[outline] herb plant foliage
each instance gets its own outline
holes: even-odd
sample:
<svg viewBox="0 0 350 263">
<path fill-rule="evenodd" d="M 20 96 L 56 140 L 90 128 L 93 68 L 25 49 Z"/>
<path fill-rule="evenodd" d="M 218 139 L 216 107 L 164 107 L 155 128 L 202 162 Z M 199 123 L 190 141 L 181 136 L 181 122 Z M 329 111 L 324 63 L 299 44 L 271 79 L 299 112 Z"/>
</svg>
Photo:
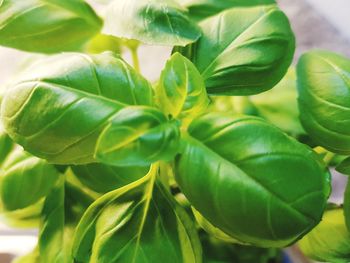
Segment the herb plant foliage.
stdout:
<svg viewBox="0 0 350 263">
<path fill-rule="evenodd" d="M 0 5 L 0 45 L 25 51 L 45 54 L 22 70 L 2 91 L 1 103 L 0 156 L 0 208 L 2 216 L 12 226 L 39 228 L 39 242 L 32 253 L 16 260 L 17 263 L 43 263 L 172 262 L 176 263 L 225 262 L 270 262 L 279 262 L 280 249 L 300 241 L 300 248 L 312 259 L 345 262 L 348 258 L 350 215 L 350 191 L 346 190 L 343 217 L 342 208 L 326 205 L 331 191 L 329 165 L 338 165 L 338 171 L 349 174 L 350 160 L 336 156 L 350 154 L 349 118 L 350 114 L 350 59 L 325 51 L 312 51 L 302 56 L 295 70 L 290 68 L 295 48 L 295 39 L 287 18 L 273 0 L 226 1 L 194 0 L 111 0 L 102 17 L 84 0 L 1 0 Z M 173 51 L 156 83 L 151 83 L 140 73 L 136 50 L 141 43 L 171 46 Z M 343 233 L 330 244 L 323 236 L 333 230 Z M 129 65 L 122 57 L 124 48 L 131 50 L 134 66 Z M 342 223 L 335 226 L 333 218 Z M 325 220 L 320 222 L 326 210 Z"/>
</svg>

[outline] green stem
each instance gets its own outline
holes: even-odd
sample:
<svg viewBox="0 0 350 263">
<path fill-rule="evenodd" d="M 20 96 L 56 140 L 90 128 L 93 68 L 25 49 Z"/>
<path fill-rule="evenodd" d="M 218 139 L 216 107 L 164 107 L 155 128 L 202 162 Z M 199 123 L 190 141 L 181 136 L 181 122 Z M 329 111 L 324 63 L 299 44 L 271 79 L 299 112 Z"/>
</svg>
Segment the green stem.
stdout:
<svg viewBox="0 0 350 263">
<path fill-rule="evenodd" d="M 137 47 L 135 48 L 130 48 L 131 53 L 132 57 L 133 65 L 134 65 L 134 69 L 139 73 L 140 73 L 140 66 L 138 54 L 138 49 Z"/>
<path fill-rule="evenodd" d="M 327 152 L 324 158 L 323 159 L 326 164 L 329 165 L 330 163 L 333 159 L 335 155 L 335 154 L 331 152 Z"/>
</svg>

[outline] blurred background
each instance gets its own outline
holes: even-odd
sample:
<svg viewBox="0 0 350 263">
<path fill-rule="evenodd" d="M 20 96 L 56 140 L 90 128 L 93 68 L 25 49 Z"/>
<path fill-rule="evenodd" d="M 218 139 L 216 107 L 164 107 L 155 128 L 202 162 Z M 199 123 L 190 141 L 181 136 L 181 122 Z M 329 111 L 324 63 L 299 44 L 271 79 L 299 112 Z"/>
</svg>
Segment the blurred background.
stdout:
<svg viewBox="0 0 350 263">
<path fill-rule="evenodd" d="M 350 58 L 350 0 L 300 0 L 296 1 L 288 0 L 277 0 L 280 6 L 290 18 L 293 29 L 296 35 L 297 43 L 297 49 L 294 61 L 296 61 L 303 52 L 315 48 L 326 49 L 340 53 Z M 24 254 L 30 251 L 35 247 L 37 230 L 15 230 L 8 227 L 2 222 L 0 216 L 0 263 L 4 263 L 11 262 L 14 256 Z M 140 55 L 141 67 L 142 72 L 149 80 L 154 81 L 157 79 L 164 64 L 170 53 L 170 48 L 164 47 L 142 46 L 139 51 Z M 22 62 L 34 55 L 23 52 L 0 47 L 0 85 L 3 85 L 10 80 Z M 345 177 L 334 173 L 334 181 L 333 183 L 334 193 L 332 197 L 334 202 L 341 203 L 345 184 Z M 294 247 L 286 250 L 293 263 L 310 262 L 302 257 Z M 130 59 L 130 54 L 125 54 L 126 60 Z M 91 0 L 89 2 L 98 7 L 100 6 Z"/>
</svg>

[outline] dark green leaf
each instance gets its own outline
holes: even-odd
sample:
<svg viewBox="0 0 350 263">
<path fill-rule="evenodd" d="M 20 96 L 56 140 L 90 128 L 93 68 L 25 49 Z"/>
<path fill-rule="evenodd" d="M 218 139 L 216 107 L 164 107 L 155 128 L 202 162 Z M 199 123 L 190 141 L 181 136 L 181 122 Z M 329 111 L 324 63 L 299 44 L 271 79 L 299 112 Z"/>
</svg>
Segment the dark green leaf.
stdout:
<svg viewBox="0 0 350 263">
<path fill-rule="evenodd" d="M 205 80 L 208 93 L 218 95 L 250 95 L 259 93 L 270 89 L 280 81 L 286 72 L 292 60 L 295 47 L 295 40 L 287 18 L 275 5 L 264 6 L 233 8 L 220 13 L 201 22 L 201 26 L 203 33 L 202 37 L 195 43 L 184 48 L 176 48 L 175 51 L 179 51 L 189 58 L 195 64 Z"/>
<path fill-rule="evenodd" d="M 194 207 L 212 224 L 234 238 L 240 241 L 263 247 L 283 247 L 296 241 L 319 223 L 330 192 L 330 182 L 329 173 L 313 151 L 289 137 L 273 126 L 266 123 L 261 119 L 248 116 L 236 116 L 221 114 L 209 114 L 194 121 L 189 128 L 189 135 L 185 142 L 183 152 L 176 160 L 176 179 L 182 191 Z"/>
<path fill-rule="evenodd" d="M 178 151 L 178 147 L 180 136 L 180 131 L 176 120 L 169 121 L 162 112 L 155 108 L 140 106 L 133 106 L 121 110 L 113 117 L 102 133 L 97 143 L 96 150 L 96 158 L 100 161 L 109 165 L 122 166 L 144 166 L 149 165 L 156 161 L 161 160 L 168 161 L 172 159 Z"/>
<path fill-rule="evenodd" d="M 101 164 L 95 163 L 97 164 L 91 164 L 76 166 L 72 166 L 72 170 L 80 182 L 92 190 L 99 193 L 105 193 L 119 188 L 135 181 L 147 174 L 149 167 L 120 167 L 112 166 Z"/>
<path fill-rule="evenodd" d="M 175 45 L 183 46 L 197 40 L 201 35 L 200 30 L 197 25 L 188 18 L 185 10 L 173 0 L 114 0 L 107 9 L 107 13 L 103 30 L 104 34 L 130 39 L 135 39 L 147 44 L 166 45 L 174 46 Z"/>
<path fill-rule="evenodd" d="M 312 51 L 303 55 L 300 59 L 297 66 L 298 84 L 300 116 L 302 124 L 306 131 L 316 143 L 333 152 L 341 154 L 350 154 L 350 95 L 349 91 L 350 85 L 350 60 L 337 54 L 326 51 Z"/>
<path fill-rule="evenodd" d="M 320 224 L 301 240 L 298 244 L 302 252 L 309 257 L 317 261 L 326 262 L 330 262 L 345 263 L 350 261 L 350 234 L 346 228 L 342 208 L 326 211 Z"/>
<path fill-rule="evenodd" d="M 93 156 L 97 139 L 104 127 L 109 123 L 109 119 L 121 109 L 129 105 L 153 105 L 153 92 L 150 84 L 119 57 L 109 53 L 91 56 L 75 53 L 68 53 L 45 58 L 31 67 L 21 76 L 17 78 L 17 83 L 12 84 L 8 90 L 2 103 L 2 120 L 7 131 L 12 138 L 30 152 L 53 163 L 64 164 L 75 164 L 90 163 L 95 161 Z"/>
<path fill-rule="evenodd" d="M 165 67 L 161 74 L 160 80 L 157 85 L 157 97 L 160 107 L 164 113 L 168 116 L 170 115 L 175 118 L 186 119 L 192 119 L 205 111 L 209 102 L 206 91 L 204 82 L 200 74 L 193 64 L 189 60 L 178 53 L 175 53 L 167 62 Z"/>
<path fill-rule="evenodd" d="M 78 226 L 74 240 L 73 251 L 76 262 L 97 262 L 101 263 L 120 262 L 140 263 L 145 262 L 163 263 L 164 262 L 193 263 L 202 261 L 201 249 L 199 240 L 194 226 L 184 210 L 177 204 L 156 178 L 158 170 L 158 165 L 154 165 L 149 174 L 137 182 L 106 194 L 92 204 L 84 215 Z"/>
<path fill-rule="evenodd" d="M 15 0 L 2 0 L 0 3 L 0 45 L 28 51 L 46 53 L 53 53 L 61 51 L 79 50 L 87 40 L 95 35 L 101 28 L 101 21 L 90 7 L 84 1 L 78 0 L 27 0 L 23 1 Z"/>
</svg>

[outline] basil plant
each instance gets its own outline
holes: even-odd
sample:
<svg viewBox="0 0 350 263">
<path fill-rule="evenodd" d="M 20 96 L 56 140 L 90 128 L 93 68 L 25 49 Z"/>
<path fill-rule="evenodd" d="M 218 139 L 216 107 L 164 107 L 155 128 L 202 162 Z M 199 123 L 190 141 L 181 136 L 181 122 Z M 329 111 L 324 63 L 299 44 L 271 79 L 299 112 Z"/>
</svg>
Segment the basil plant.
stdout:
<svg viewBox="0 0 350 263">
<path fill-rule="evenodd" d="M 16 259 L 16 263 L 59 263 L 164 262 L 185 263 L 218 262 L 281 262 L 281 248 L 300 242 L 301 249 L 310 257 L 326 261 L 345 262 L 349 259 L 350 189 L 346 192 L 343 206 L 331 209 L 327 202 L 331 191 L 329 166 L 335 154 L 350 155 L 350 59 L 325 51 L 312 51 L 302 56 L 295 71 L 291 65 L 295 48 L 295 38 L 287 18 L 273 0 L 224 0 L 111 0 L 104 10 L 97 11 L 84 0 L 2 0 L 0 4 L 0 46 L 43 54 L 29 63 L 2 89 L 0 137 L 0 216 L 11 226 L 39 228 L 38 244 L 30 254 Z M 138 47 L 143 44 L 171 46 L 172 52 L 156 82 L 152 83 L 141 74 L 137 55 Z M 350 159 L 342 158 L 336 164 L 339 171 L 350 174 Z M 342 233 L 334 242 L 326 239 L 333 228 Z M 133 65 L 128 64 L 123 57 L 126 48 L 132 53 Z M 325 220 L 321 221 L 326 210 Z"/>
</svg>

